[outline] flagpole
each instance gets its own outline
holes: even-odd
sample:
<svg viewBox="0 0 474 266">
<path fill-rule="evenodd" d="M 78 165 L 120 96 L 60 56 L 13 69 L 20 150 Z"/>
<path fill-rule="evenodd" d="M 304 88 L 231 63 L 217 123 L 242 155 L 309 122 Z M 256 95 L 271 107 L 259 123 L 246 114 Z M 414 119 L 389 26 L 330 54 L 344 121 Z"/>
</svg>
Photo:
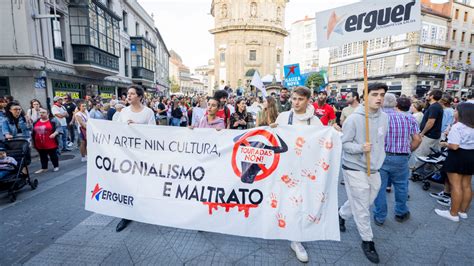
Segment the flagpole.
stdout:
<svg viewBox="0 0 474 266">
<path fill-rule="evenodd" d="M 369 124 L 369 116 L 368 95 L 368 81 L 367 60 L 367 41 L 363 41 L 363 53 L 364 75 L 364 91 L 365 119 L 366 143 L 370 143 Z M 370 176 L 370 151 L 368 151 L 367 153 L 366 151 L 367 167 L 367 175 Z"/>
</svg>

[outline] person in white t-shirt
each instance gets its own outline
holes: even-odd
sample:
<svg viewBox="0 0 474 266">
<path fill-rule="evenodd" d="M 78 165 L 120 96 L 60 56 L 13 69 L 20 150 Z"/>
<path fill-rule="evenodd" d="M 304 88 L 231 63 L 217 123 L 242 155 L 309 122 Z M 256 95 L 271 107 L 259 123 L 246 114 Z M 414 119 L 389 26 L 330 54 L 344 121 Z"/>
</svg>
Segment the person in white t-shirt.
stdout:
<svg viewBox="0 0 474 266">
<path fill-rule="evenodd" d="M 153 110 L 147 107 L 143 103 L 144 95 L 144 91 L 141 87 L 135 86 L 131 86 L 128 90 L 127 97 L 127 101 L 130 105 L 127 107 L 123 108 L 117 121 L 120 122 L 129 124 L 141 124 L 156 125 L 155 116 Z M 116 232 L 119 232 L 126 228 L 131 221 L 127 219 L 122 219 L 117 225 Z"/>
<path fill-rule="evenodd" d="M 142 102 L 144 96 L 144 92 L 142 88 L 135 86 L 131 86 L 128 90 L 127 97 L 127 101 L 130 105 L 124 108 L 120 113 L 118 121 L 119 122 L 130 124 L 145 124 L 156 125 L 155 117 L 153 110 L 145 106 Z"/>
<path fill-rule="evenodd" d="M 53 100 L 54 104 L 51 109 L 53 114 L 59 122 L 61 127 L 61 141 L 60 141 L 58 150 L 67 151 L 72 151 L 68 148 L 67 144 L 68 134 L 67 125 L 67 121 L 66 119 L 69 115 L 66 109 L 63 105 L 63 98 L 57 96 L 53 98 Z"/>
</svg>

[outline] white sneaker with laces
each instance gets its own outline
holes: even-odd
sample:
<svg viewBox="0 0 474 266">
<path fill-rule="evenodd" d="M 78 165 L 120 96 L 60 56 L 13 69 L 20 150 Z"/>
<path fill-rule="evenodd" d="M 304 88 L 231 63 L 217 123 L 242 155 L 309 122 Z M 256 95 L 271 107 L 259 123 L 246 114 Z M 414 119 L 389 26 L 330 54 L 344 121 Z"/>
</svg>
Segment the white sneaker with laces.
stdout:
<svg viewBox="0 0 474 266">
<path fill-rule="evenodd" d="M 295 252 L 296 256 L 299 261 L 304 263 L 309 261 L 308 255 L 303 245 L 299 242 L 291 242 L 291 246 L 290 244 L 291 249 Z"/>
<path fill-rule="evenodd" d="M 53 172 L 55 172 L 59 171 L 59 168 L 57 167 L 56 166 L 53 170 Z"/>
<path fill-rule="evenodd" d="M 463 219 L 467 219 L 468 217 L 467 213 L 462 212 L 458 212 L 459 217 Z"/>
<path fill-rule="evenodd" d="M 440 216 L 448 219 L 454 222 L 459 222 L 459 216 L 453 216 L 451 215 L 449 210 L 443 210 L 435 209 L 436 214 Z"/>
</svg>

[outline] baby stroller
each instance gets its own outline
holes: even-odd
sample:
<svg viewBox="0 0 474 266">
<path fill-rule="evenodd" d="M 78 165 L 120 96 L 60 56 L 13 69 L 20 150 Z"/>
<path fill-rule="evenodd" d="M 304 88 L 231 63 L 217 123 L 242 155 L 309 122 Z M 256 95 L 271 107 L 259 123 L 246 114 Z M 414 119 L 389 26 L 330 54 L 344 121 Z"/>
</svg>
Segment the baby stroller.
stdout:
<svg viewBox="0 0 474 266">
<path fill-rule="evenodd" d="M 418 157 L 417 159 L 424 163 L 418 167 L 414 171 L 413 169 L 411 180 L 414 182 L 421 181 L 423 184 L 422 189 L 426 191 L 430 188 L 432 182 L 443 184 L 446 177 L 445 173 L 440 171 L 447 156 L 447 149 L 443 148 L 439 151 L 437 151 L 432 148 L 429 149 L 433 152 L 425 157 Z"/>
<path fill-rule="evenodd" d="M 0 179 L 0 192 L 4 192 L 7 191 L 11 202 L 16 202 L 16 193 L 21 189 L 28 184 L 32 190 L 36 189 L 38 185 L 38 179 L 31 180 L 29 173 L 28 166 L 31 162 L 30 146 L 30 142 L 26 139 L 14 139 L 12 140 L 6 140 L 1 143 L 6 150 L 7 156 L 12 157 L 17 161 L 17 165 L 15 166 L 13 170 L 2 170 L 5 171 L 9 171 L 9 173 Z"/>
</svg>

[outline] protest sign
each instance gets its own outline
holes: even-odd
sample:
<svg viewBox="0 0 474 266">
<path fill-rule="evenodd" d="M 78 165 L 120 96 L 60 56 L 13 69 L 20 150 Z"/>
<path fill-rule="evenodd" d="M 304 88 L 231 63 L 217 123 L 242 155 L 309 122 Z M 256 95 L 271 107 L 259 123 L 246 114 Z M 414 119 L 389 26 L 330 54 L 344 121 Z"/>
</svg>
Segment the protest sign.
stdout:
<svg viewBox="0 0 474 266">
<path fill-rule="evenodd" d="M 87 185 L 85 200 L 86 210 L 141 222 L 186 229 L 198 230 L 269 239 L 286 239 L 296 241 L 339 240 L 337 189 L 341 152 L 340 134 L 330 127 L 296 126 L 283 126 L 275 128 L 257 128 L 243 131 L 237 130 L 193 129 L 174 127 L 139 125 L 130 125 L 91 119 L 88 123 L 87 136 L 88 148 Z"/>
<path fill-rule="evenodd" d="M 364 1 L 349 5 L 316 13 L 317 45 L 319 49 L 328 47 L 339 46 L 351 42 L 374 39 L 380 37 L 390 36 L 419 30 L 421 26 L 421 10 L 420 1 L 408 0 L 389 0 L 387 1 Z"/>
<path fill-rule="evenodd" d="M 304 84 L 301 78 L 299 64 L 294 64 L 290 65 L 286 65 L 284 66 L 285 80 L 285 86 L 288 87 L 303 86 Z"/>
</svg>

